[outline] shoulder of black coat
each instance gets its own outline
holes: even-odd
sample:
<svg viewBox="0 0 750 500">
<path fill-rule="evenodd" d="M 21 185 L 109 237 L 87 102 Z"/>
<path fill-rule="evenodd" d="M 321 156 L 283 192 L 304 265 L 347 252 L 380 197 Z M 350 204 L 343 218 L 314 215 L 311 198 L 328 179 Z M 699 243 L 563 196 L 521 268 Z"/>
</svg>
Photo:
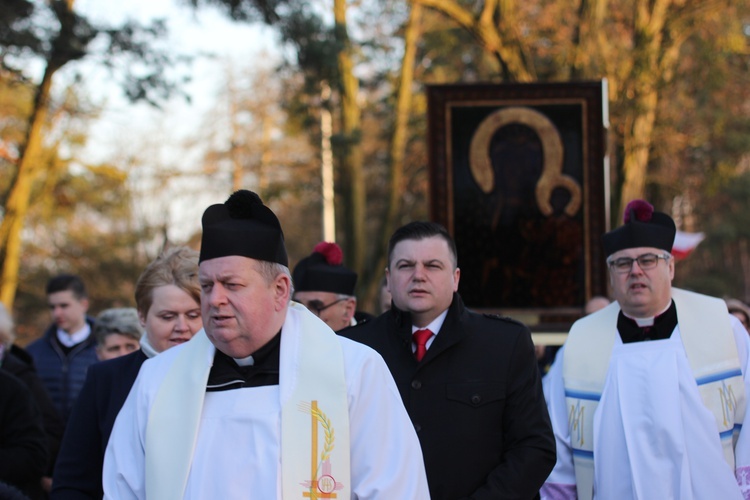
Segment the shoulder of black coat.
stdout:
<svg viewBox="0 0 750 500">
<path fill-rule="evenodd" d="M 498 314 L 492 313 L 483 313 L 482 316 L 490 319 L 504 322 L 524 327 L 527 326 L 523 323 L 510 317 Z"/>
</svg>

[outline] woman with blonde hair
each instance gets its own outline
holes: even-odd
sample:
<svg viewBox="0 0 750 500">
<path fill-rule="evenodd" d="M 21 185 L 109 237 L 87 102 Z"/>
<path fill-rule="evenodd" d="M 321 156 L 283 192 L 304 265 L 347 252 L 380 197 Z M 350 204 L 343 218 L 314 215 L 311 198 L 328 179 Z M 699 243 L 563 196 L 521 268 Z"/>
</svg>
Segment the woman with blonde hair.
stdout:
<svg viewBox="0 0 750 500">
<path fill-rule="evenodd" d="M 90 366 L 85 384 L 72 412 L 55 468 L 51 499 L 102 498 L 103 493 L 101 476 L 105 449 L 116 417 L 126 398 L 142 364 L 146 360 L 172 347 L 188 341 L 202 328 L 200 305 L 200 289 L 198 279 L 198 253 L 186 247 L 176 247 L 166 251 L 148 266 L 138 280 L 135 292 L 136 309 L 145 331 L 139 350 L 127 355 Z"/>
</svg>

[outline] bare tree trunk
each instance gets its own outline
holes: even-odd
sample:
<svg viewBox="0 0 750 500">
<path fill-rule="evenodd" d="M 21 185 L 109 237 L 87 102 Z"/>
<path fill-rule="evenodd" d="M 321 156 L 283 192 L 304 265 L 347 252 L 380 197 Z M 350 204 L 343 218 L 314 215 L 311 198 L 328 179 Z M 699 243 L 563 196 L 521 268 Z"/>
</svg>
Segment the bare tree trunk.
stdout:
<svg viewBox="0 0 750 500">
<path fill-rule="evenodd" d="M 229 119 L 231 132 L 229 151 L 229 158 L 231 165 L 232 193 L 244 187 L 244 168 L 242 160 L 243 127 L 239 124 L 238 119 L 240 112 L 240 98 L 235 82 L 234 72 L 229 68 L 227 74 L 227 91 Z"/>
<path fill-rule="evenodd" d="M 48 117 L 53 75 L 68 62 L 77 56 L 65 50 L 57 50 L 61 47 L 70 48 L 70 39 L 74 37 L 75 16 L 73 10 L 75 0 L 64 0 L 56 3 L 54 11 L 61 25 L 60 30 L 53 46 L 42 80 L 37 88 L 33 109 L 29 119 L 24 144 L 18 160 L 18 165 L 15 176 L 11 182 L 5 204 L 3 218 L 0 224 L 0 260 L 2 267 L 0 278 L 0 299 L 8 309 L 12 308 L 17 288 L 22 244 L 22 230 L 30 202 L 33 183 L 44 167 L 38 160 L 42 149 L 43 129 Z"/>
<path fill-rule="evenodd" d="M 413 95 L 412 90 L 417 49 L 417 45 L 422 32 L 421 22 L 423 10 L 423 6 L 418 3 L 413 3 L 404 35 L 404 55 L 402 59 L 399 84 L 397 89 L 396 116 L 391 137 L 388 204 L 386 214 L 378 236 L 374 241 L 379 242 L 373 258 L 373 265 L 368 266 L 364 275 L 362 285 L 365 289 L 368 302 L 379 290 L 378 285 L 384 269 L 387 264 L 385 254 L 390 236 L 395 229 L 397 224 L 404 190 L 404 161 L 409 133 L 409 120 L 411 111 Z"/>
<path fill-rule="evenodd" d="M 346 250 L 345 255 L 350 267 L 359 274 L 363 273 L 366 251 L 365 211 L 366 203 L 366 195 L 363 168 L 363 156 L 361 146 L 361 112 L 358 101 L 359 83 L 353 72 L 352 50 L 347 30 L 346 13 L 346 0 L 334 0 L 335 36 L 341 48 L 338 54 L 338 64 L 340 76 L 342 131 L 344 142 L 344 152 L 340 159 L 345 181 L 343 187 L 344 210 L 345 222 L 344 226 L 347 237 L 345 243 Z"/>
<path fill-rule="evenodd" d="M 321 163 L 322 203 L 322 232 L 323 240 L 331 242 L 336 240 L 335 196 L 334 183 L 333 158 L 331 141 L 332 135 L 332 115 L 330 110 L 331 89 L 327 81 L 321 82 L 321 105 L 320 109 L 321 149 L 320 157 Z"/>
<path fill-rule="evenodd" d="M 25 218 L 28 211 L 33 183 L 43 167 L 38 161 L 42 146 L 42 131 L 48 115 L 52 80 L 53 75 L 61 66 L 53 62 L 48 62 L 42 81 L 37 89 L 34 106 L 30 118 L 24 146 L 19 158 L 17 171 L 11 183 L 4 209 L 4 214 L 0 227 L 0 255 L 2 259 L 2 274 L 0 278 L 0 300 L 8 309 L 12 308 L 17 288 L 22 242 L 22 231 Z"/>
<path fill-rule="evenodd" d="M 384 233 L 386 237 L 382 249 L 387 244 L 387 240 L 394 228 L 399 213 L 400 203 L 404 189 L 403 181 L 404 173 L 404 161 L 409 131 L 408 127 L 413 97 L 412 91 L 417 48 L 417 44 L 421 35 L 421 20 L 423 8 L 420 4 L 413 4 L 404 36 L 404 55 L 402 59 L 400 79 L 397 92 L 396 115 L 392 137 L 390 151 L 391 162 L 390 167 L 390 193 Z"/>
<path fill-rule="evenodd" d="M 742 301 L 747 302 L 750 298 L 750 255 L 748 251 L 748 240 L 743 238 L 738 241 L 739 258 L 742 270 L 743 284 L 743 290 Z"/>
<path fill-rule="evenodd" d="M 479 16 L 475 16 L 455 0 L 411 0 L 412 4 L 420 4 L 440 12 L 468 31 L 480 44 L 487 51 L 494 55 L 500 65 L 505 81 L 532 82 L 536 77 L 532 62 L 524 53 L 524 45 L 519 36 L 513 21 L 512 10 L 514 3 L 507 0 L 486 0 Z M 502 25 L 503 31 L 499 31 Z"/>
<path fill-rule="evenodd" d="M 621 192 L 620 217 L 627 203 L 633 199 L 644 198 L 648 163 L 656 112 L 656 107 L 658 100 L 657 92 L 653 89 L 636 98 L 634 105 L 633 115 L 627 118 L 627 125 L 623 139 L 623 147 L 624 151 L 623 160 L 624 181 Z"/>
<path fill-rule="evenodd" d="M 265 108 L 262 112 L 261 120 L 262 128 L 260 142 L 260 155 L 257 174 L 259 191 L 262 193 L 267 193 L 269 189 L 269 184 L 268 167 L 271 162 L 272 153 L 271 142 L 271 133 L 273 129 L 273 116 Z"/>
<path fill-rule="evenodd" d="M 595 77 L 601 77 L 601 72 L 597 72 L 596 64 L 591 60 L 597 56 L 601 57 L 608 52 L 608 42 L 602 25 L 606 15 L 608 6 L 608 0 L 581 0 L 578 13 L 578 22 L 575 27 L 572 43 L 572 51 L 570 59 L 570 71 L 569 76 L 571 80 Z"/>
<path fill-rule="evenodd" d="M 671 0 L 639 0 L 635 3 L 633 64 L 631 72 L 633 79 L 626 87 L 625 96 L 632 97 L 625 120 L 626 125 L 623 140 L 623 162 L 624 182 L 622 187 L 619 211 L 620 217 L 629 201 L 644 197 L 649 156 L 659 96 L 658 87 L 665 73 L 671 73 L 674 63 L 673 59 L 662 60 L 663 50 L 663 35 L 667 21 L 667 16 Z M 665 61 L 669 67 L 664 66 Z"/>
</svg>

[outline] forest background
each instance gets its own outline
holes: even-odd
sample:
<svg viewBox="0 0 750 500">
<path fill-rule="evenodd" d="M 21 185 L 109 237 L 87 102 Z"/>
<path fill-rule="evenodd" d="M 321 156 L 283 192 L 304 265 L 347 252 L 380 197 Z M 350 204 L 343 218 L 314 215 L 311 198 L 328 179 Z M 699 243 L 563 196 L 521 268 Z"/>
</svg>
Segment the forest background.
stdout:
<svg viewBox="0 0 750 500">
<path fill-rule="evenodd" d="M 170 19 L 103 25 L 77 13 L 75 0 L 2 0 L 0 22 L 0 300 L 14 311 L 21 344 L 37 337 L 48 322 L 43 289 L 50 275 L 74 271 L 86 280 L 94 313 L 111 306 L 132 305 L 134 284 L 143 267 L 168 244 L 199 245 L 199 225 L 181 227 L 177 214 L 218 202 L 240 187 L 256 190 L 282 219 L 292 264 L 305 256 L 322 237 L 321 157 L 333 156 L 337 241 L 343 246 L 346 264 L 359 272 L 358 294 L 365 310 L 374 310 L 374 297 L 384 269 L 386 241 L 394 228 L 407 221 L 428 218 L 428 192 L 425 85 L 462 82 L 552 82 L 608 79 L 610 114 L 608 138 L 613 226 L 619 221 L 623 203 L 642 196 L 673 216 L 682 231 L 705 233 L 706 239 L 677 269 L 675 284 L 709 294 L 750 299 L 750 0 L 307 0 L 180 0 L 177 7 L 191 10 L 196 18 L 218 12 L 237 23 L 263 24 L 281 49 L 281 61 L 271 64 L 263 56 L 242 66 L 228 63 L 214 108 L 197 123 L 189 139 L 175 143 L 158 134 L 126 139 L 95 162 L 82 154 L 108 104 L 94 97 L 82 65 L 101 67 L 131 103 L 145 102 L 167 111 L 170 100 L 191 98 L 186 92 L 192 65 L 205 54 L 170 50 L 164 44 Z"/>
</svg>

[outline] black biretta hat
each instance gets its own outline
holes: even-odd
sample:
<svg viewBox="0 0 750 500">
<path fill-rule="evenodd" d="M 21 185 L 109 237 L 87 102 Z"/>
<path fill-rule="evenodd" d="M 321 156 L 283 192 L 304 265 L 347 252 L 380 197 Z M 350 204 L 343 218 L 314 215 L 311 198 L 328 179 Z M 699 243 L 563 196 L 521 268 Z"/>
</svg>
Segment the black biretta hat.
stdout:
<svg viewBox="0 0 750 500">
<path fill-rule="evenodd" d="M 246 190 L 238 190 L 229 197 L 225 203 L 211 205 L 205 211 L 202 218 L 203 230 L 199 262 L 225 256 L 242 256 L 258 260 L 273 262 L 288 266 L 288 259 L 280 222 L 274 213 L 265 205 L 256 193 Z"/>
<path fill-rule="evenodd" d="M 603 235 L 602 240 L 606 256 L 609 256 L 618 251 L 629 248 L 650 247 L 662 249 L 671 252 L 676 234 L 676 227 L 673 219 L 667 214 L 654 211 L 654 206 L 643 200 L 633 200 L 627 205 L 624 216 L 624 224 L 620 227 Z"/>
<path fill-rule="evenodd" d="M 357 279 L 357 274 L 342 265 L 343 255 L 341 248 L 335 243 L 320 242 L 314 248 L 313 253 L 299 262 L 293 272 L 293 280 L 296 291 L 311 291 L 328 292 L 347 295 L 353 295 Z"/>
</svg>

